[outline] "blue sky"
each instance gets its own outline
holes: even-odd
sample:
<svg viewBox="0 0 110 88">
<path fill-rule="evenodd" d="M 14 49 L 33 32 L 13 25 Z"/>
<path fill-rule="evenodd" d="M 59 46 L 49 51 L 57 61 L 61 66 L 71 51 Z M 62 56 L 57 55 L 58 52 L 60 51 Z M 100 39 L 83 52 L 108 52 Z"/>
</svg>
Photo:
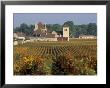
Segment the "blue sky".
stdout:
<svg viewBox="0 0 110 88">
<path fill-rule="evenodd" d="M 40 22 L 48 24 L 62 24 L 67 21 L 71 21 L 75 22 L 73 23 L 77 25 L 84 24 L 93 23 L 97 23 L 97 14 L 95 13 L 14 13 L 14 27 L 16 27 L 23 23 L 30 24 L 34 24 Z"/>
</svg>

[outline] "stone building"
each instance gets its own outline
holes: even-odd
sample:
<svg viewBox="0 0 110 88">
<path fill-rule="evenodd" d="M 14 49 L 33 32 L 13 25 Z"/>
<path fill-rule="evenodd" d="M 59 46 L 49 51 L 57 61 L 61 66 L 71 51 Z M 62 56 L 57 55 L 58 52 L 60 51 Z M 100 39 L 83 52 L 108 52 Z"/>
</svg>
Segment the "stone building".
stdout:
<svg viewBox="0 0 110 88">
<path fill-rule="evenodd" d="M 42 24 L 41 22 L 37 24 L 35 24 L 35 28 L 33 32 L 33 35 L 39 39 L 41 42 L 41 40 L 44 41 L 69 41 L 69 27 L 65 25 L 63 27 L 62 31 L 49 31 L 46 26 L 46 24 Z"/>
<path fill-rule="evenodd" d="M 80 34 L 79 39 L 96 39 L 96 36 L 92 35 L 81 35 Z"/>
</svg>

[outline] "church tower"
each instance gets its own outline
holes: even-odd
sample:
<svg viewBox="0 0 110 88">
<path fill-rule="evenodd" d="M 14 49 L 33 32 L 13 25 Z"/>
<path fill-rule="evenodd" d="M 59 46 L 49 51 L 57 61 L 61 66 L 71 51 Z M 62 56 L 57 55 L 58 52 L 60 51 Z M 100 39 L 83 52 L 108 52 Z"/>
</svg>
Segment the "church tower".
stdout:
<svg viewBox="0 0 110 88">
<path fill-rule="evenodd" d="M 35 31 L 38 29 L 38 24 L 35 24 L 34 32 Z"/>
<path fill-rule="evenodd" d="M 67 37 L 69 42 L 69 27 L 64 25 L 63 28 L 63 37 Z"/>
</svg>

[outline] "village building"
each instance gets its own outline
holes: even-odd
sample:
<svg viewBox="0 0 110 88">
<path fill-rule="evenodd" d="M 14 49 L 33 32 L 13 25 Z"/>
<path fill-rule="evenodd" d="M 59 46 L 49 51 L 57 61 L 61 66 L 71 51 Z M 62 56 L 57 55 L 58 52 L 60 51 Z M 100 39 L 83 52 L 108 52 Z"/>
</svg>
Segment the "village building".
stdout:
<svg viewBox="0 0 110 88">
<path fill-rule="evenodd" d="M 55 31 L 52 31 L 52 34 L 56 37 L 60 37 L 60 35 L 57 35 L 59 34 Z"/>
<path fill-rule="evenodd" d="M 38 37 L 36 38 L 40 41 L 69 41 L 69 27 L 65 25 L 63 27 L 62 31 L 49 31 L 46 26 L 46 24 L 42 24 L 41 22 L 37 24 L 35 24 L 35 28 L 33 32 L 33 36 Z"/>
<path fill-rule="evenodd" d="M 25 37 L 26 35 L 25 34 L 21 32 L 16 32 L 18 33 L 14 33 L 13 36 L 13 44 L 15 45 L 19 45 L 17 44 L 21 43 L 23 44 L 25 41 Z"/>
<path fill-rule="evenodd" d="M 93 35 L 79 35 L 79 39 L 96 39 L 97 37 Z"/>
<path fill-rule="evenodd" d="M 46 24 L 42 24 L 40 21 L 38 24 L 35 24 L 35 28 L 34 28 L 31 36 L 25 36 L 27 35 L 21 32 L 17 32 L 13 34 L 14 45 L 23 44 L 29 42 L 45 41 L 69 41 L 69 27 L 65 25 L 64 25 L 62 29 L 61 30 L 63 31 L 49 31 L 46 26 Z"/>
<path fill-rule="evenodd" d="M 26 35 L 25 34 L 21 32 L 18 32 L 13 34 L 13 38 L 16 40 L 17 39 L 25 40 Z"/>
</svg>

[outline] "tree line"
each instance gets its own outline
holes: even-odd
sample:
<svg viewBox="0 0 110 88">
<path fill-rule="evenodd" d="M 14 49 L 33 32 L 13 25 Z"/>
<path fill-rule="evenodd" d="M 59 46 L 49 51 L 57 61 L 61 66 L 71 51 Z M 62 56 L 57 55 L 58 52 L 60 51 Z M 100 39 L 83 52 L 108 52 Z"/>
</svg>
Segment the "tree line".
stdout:
<svg viewBox="0 0 110 88">
<path fill-rule="evenodd" d="M 77 37 L 75 38 L 80 37 L 78 36 L 82 34 L 83 35 L 92 35 L 97 36 L 97 27 L 96 23 L 92 23 L 79 25 L 76 25 L 72 22 L 74 21 L 69 21 L 65 22 L 63 25 L 57 24 L 47 24 L 46 26 L 49 32 L 50 30 L 51 32 L 54 31 L 62 31 L 63 26 L 66 25 L 68 26 L 70 31 L 69 30 L 70 36 L 71 37 Z M 26 23 L 22 23 L 19 27 L 14 28 L 14 32 L 22 32 L 26 34 L 27 36 L 31 35 L 32 37 L 32 33 L 35 27 L 34 24 L 28 25 Z"/>
</svg>

